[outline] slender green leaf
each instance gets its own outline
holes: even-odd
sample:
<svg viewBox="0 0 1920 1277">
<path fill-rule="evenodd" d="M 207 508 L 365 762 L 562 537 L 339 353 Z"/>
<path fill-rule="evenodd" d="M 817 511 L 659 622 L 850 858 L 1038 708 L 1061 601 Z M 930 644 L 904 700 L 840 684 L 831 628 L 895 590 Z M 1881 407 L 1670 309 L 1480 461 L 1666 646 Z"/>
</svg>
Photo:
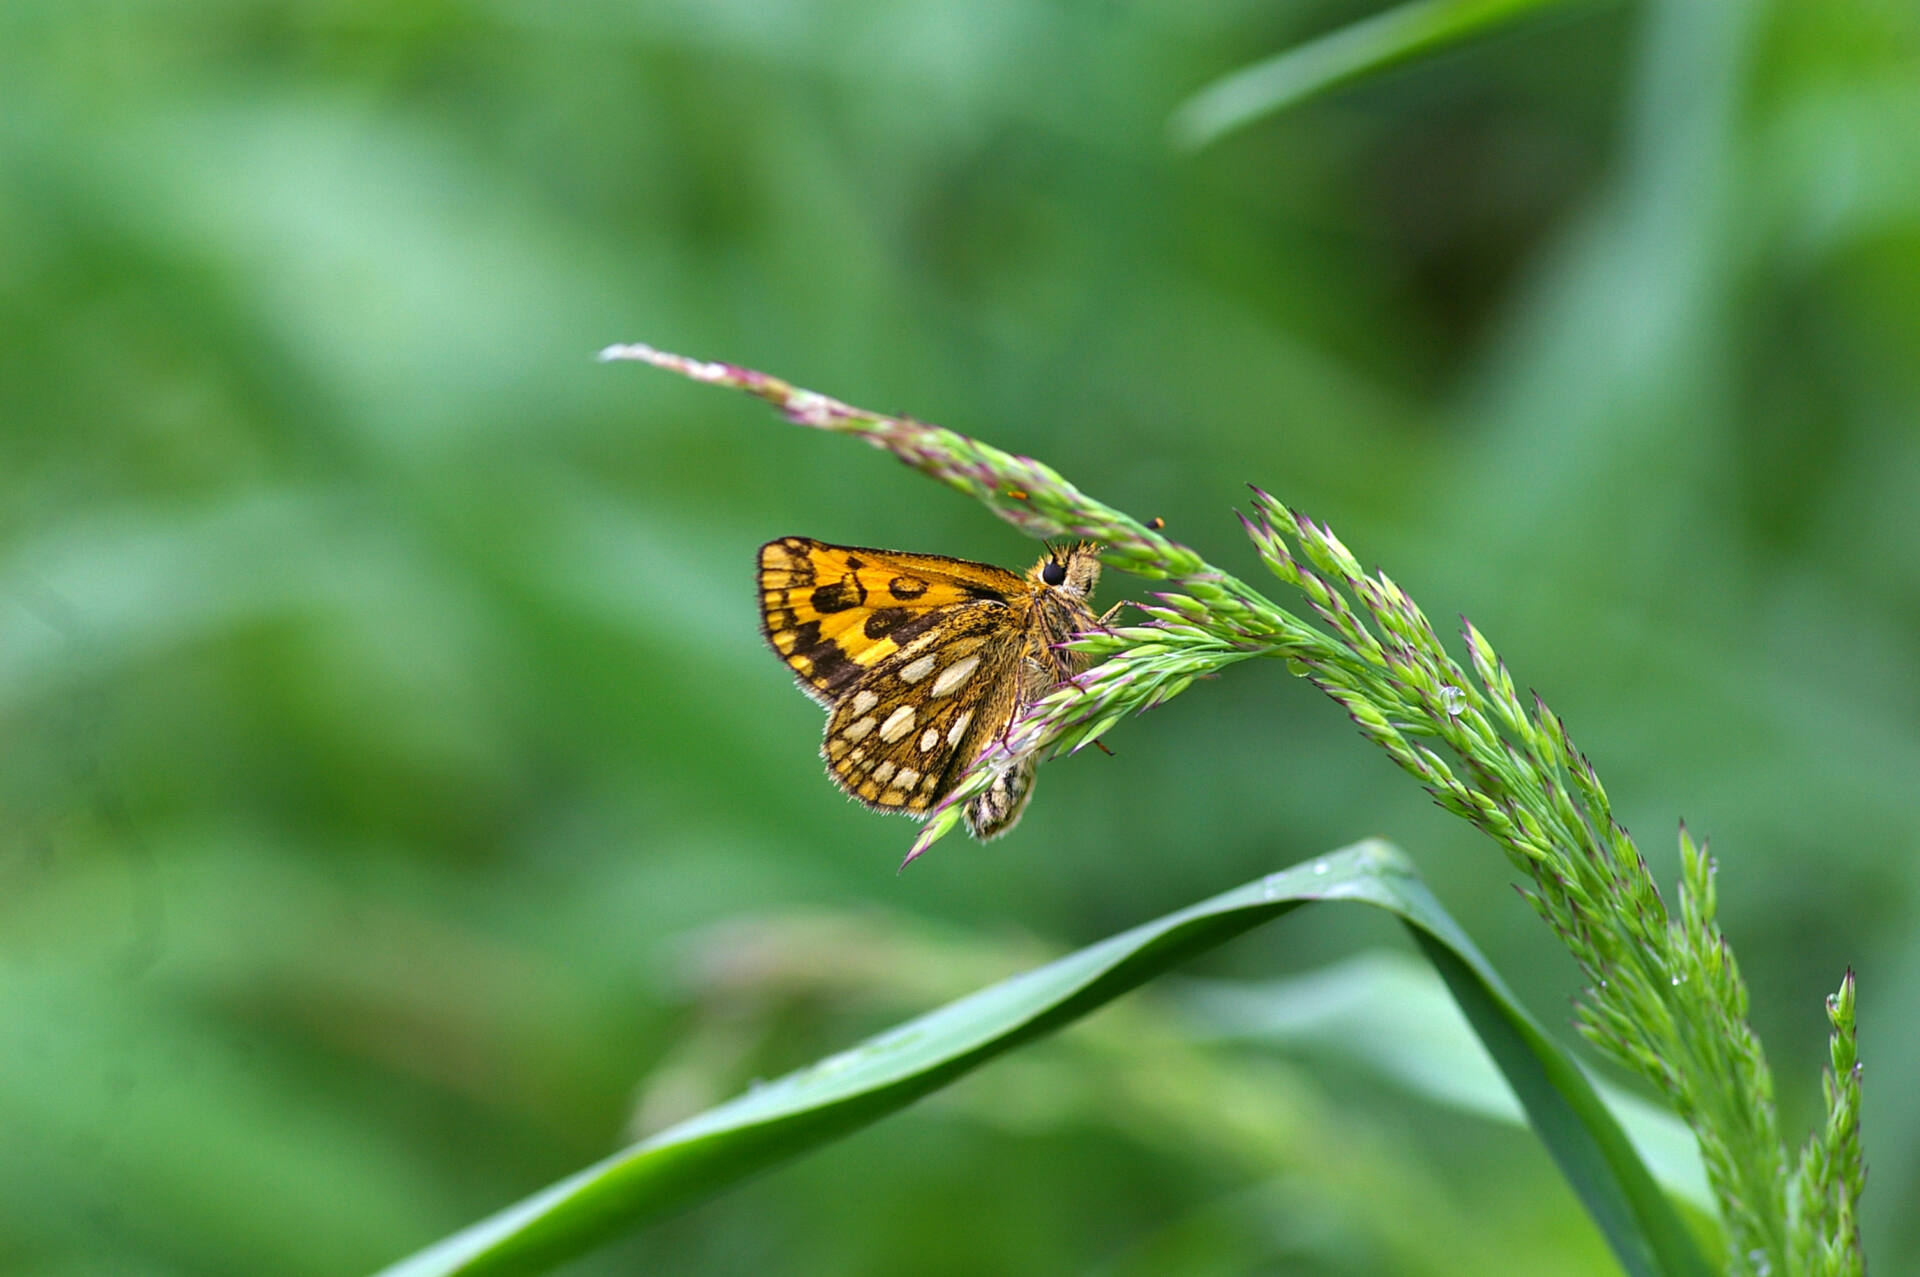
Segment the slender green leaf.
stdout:
<svg viewBox="0 0 1920 1277">
<path fill-rule="evenodd" d="M 1268 980 L 1180 980 L 1175 996 L 1195 1039 L 1208 1042 L 1259 1042 L 1296 1050 L 1324 1051 L 1361 1066 L 1428 1102 L 1497 1122 L 1526 1125 L 1527 1113 L 1437 972 L 1418 955 L 1375 948 L 1317 970 Z M 1589 1072 L 1590 1079 L 1655 1179 L 1673 1196 L 1709 1215 L 1715 1206 L 1693 1133 L 1672 1111 Z"/>
<path fill-rule="evenodd" d="M 786 1158 L 842 1137 L 961 1076 L 1002 1052 L 1071 1022 L 1175 965 L 1307 902 L 1346 899 L 1390 910 L 1412 931 L 1526 1108 L 1531 1121 L 1629 1273 L 1639 1277 L 1705 1277 L 1709 1271 L 1681 1222 L 1578 1067 L 1523 1011 L 1396 848 L 1370 841 L 1277 873 L 1126 932 L 985 989 L 728 1102 L 615 1154 L 386 1270 L 385 1277 L 537 1272 L 616 1234 L 719 1191 Z"/>
<path fill-rule="evenodd" d="M 1174 143 L 1184 149 L 1195 150 L 1246 124 L 1308 98 L 1540 10 L 1565 4 L 1568 0 L 1413 0 L 1296 46 L 1215 80 L 1176 109 L 1168 124 Z"/>
</svg>

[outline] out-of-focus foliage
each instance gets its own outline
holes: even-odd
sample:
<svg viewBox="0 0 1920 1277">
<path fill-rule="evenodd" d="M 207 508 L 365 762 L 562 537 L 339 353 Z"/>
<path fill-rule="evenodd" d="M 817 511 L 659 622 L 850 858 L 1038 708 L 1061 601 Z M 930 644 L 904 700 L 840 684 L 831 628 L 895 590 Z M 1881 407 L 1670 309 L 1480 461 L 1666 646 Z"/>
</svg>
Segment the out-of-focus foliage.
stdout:
<svg viewBox="0 0 1920 1277">
<path fill-rule="evenodd" d="M 1919 1262 L 1920 1091 L 1896 1084 L 1920 1028 L 1920 13 L 1909 4 L 1661 3 L 1571 11 L 1268 119 L 1191 158 L 1166 149 L 1167 112 L 1206 82 L 1367 10 L 1060 0 L 119 5 L 13 0 L 0 8 L 0 1234 L 9 1273 L 343 1273 L 389 1261 L 617 1145 L 637 1094 L 651 1125 L 879 1027 L 873 1002 L 776 971 L 717 1020 L 686 972 L 689 939 L 726 920 L 866 908 L 900 964 L 978 961 L 947 993 L 1011 970 L 1010 949 L 1057 952 L 1369 832 L 1399 840 L 1519 992 L 1551 1022 L 1572 978 L 1491 848 L 1429 806 L 1322 699 L 1270 668 L 1246 668 L 1116 732 L 1116 755 L 1053 763 L 1022 828 L 987 848 L 951 840 L 896 879 L 910 827 L 843 804 L 813 757 L 820 721 L 754 632 L 753 547 L 783 532 L 1021 563 L 1032 550 L 967 503 L 846 442 L 777 426 L 756 405 L 590 360 L 607 341 L 639 339 L 761 367 L 853 401 L 942 421 L 1054 462 L 1086 488 L 1251 571 L 1227 508 L 1251 479 L 1320 518 L 1429 605 L 1466 611 L 1568 720 L 1647 847 L 1681 814 L 1719 856 L 1722 924 L 1738 948 L 1793 1131 L 1815 1113 L 1826 994 L 1849 962 L 1861 972 L 1870 1257 L 1890 1272 Z M 1187 1070 L 1084 1072 L 1064 1040 L 579 1266 L 578 1272 L 1105 1273 L 1394 1272 L 1410 1248 L 1320 1186 L 1389 1149 L 1422 1220 L 1456 1220 L 1421 1272 L 1480 1272 L 1486 1237 L 1517 1271 L 1609 1272 L 1605 1250 L 1531 1139 L 1421 1104 L 1326 1055 L 1192 1048 L 1265 1080 L 1209 1107 Z M 1344 917 L 1240 944 L 1206 974 L 1266 977 L 1393 940 Z"/>
<path fill-rule="evenodd" d="M 1404 0 L 1366 17 L 1288 47 L 1270 57 L 1220 77 L 1181 104 L 1169 119 L 1170 138 L 1183 147 L 1198 148 L 1281 110 L 1411 60 L 1428 57 L 1452 45 L 1570 2 L 1566 0 Z"/>
</svg>

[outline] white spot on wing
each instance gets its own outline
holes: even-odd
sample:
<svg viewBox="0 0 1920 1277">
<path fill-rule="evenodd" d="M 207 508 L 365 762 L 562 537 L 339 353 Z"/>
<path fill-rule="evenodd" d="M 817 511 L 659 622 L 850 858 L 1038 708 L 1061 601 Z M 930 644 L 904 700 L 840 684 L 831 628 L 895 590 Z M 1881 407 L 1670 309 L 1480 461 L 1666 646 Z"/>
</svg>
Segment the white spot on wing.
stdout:
<svg viewBox="0 0 1920 1277">
<path fill-rule="evenodd" d="M 880 738 L 889 743 L 898 741 L 912 728 L 915 718 L 915 710 L 910 706 L 902 705 L 895 709 L 879 730 Z"/>
<path fill-rule="evenodd" d="M 895 779 L 895 786 L 903 790 L 910 791 L 920 779 L 922 774 L 920 771 L 910 768 L 900 768 Z"/>
<path fill-rule="evenodd" d="M 935 697 L 947 695 L 965 683 L 974 672 L 981 660 L 977 653 L 966 657 L 949 666 L 938 675 L 930 691 L 930 695 Z"/>
<path fill-rule="evenodd" d="M 856 692 L 852 702 L 852 709 L 854 713 L 864 715 L 878 703 L 878 696 L 870 690 L 863 690 Z"/>
<path fill-rule="evenodd" d="M 973 711 L 969 709 L 959 714 L 946 734 L 949 746 L 957 747 L 973 715 Z"/>
<path fill-rule="evenodd" d="M 872 776 L 874 780 L 884 784 L 890 780 L 895 770 L 895 764 L 889 760 L 881 763 L 873 769 Z"/>
<path fill-rule="evenodd" d="M 904 682 L 909 684 L 916 683 L 932 671 L 937 659 L 936 654 L 928 654 L 912 662 L 899 670 L 898 677 Z"/>
<path fill-rule="evenodd" d="M 918 742 L 919 751 L 925 752 L 931 750 L 940 739 L 940 733 L 937 727 L 930 727 L 923 732 Z"/>
<path fill-rule="evenodd" d="M 845 729 L 842 735 L 846 740 L 856 742 L 862 739 L 874 729 L 876 720 L 870 715 L 858 720 Z"/>
</svg>

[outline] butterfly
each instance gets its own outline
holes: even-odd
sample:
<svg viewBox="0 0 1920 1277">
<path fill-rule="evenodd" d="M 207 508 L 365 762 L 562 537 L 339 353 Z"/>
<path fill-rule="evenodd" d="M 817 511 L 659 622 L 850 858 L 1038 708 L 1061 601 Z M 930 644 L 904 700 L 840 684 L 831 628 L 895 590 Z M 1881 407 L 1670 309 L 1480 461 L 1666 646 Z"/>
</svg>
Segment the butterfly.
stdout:
<svg viewBox="0 0 1920 1277">
<path fill-rule="evenodd" d="M 870 807 L 923 818 L 958 782 L 985 747 L 1005 731 L 1018 710 L 1084 670 L 1089 658 L 1058 646 L 1074 634 L 1103 624 L 1088 603 L 1101 571 L 1094 544 L 1052 548 L 1023 576 L 996 566 L 943 556 L 834 545 L 800 537 L 784 537 L 760 547 L 758 573 L 763 633 L 778 656 L 792 669 L 802 690 L 829 708 L 822 750 L 830 777 L 853 798 Z M 961 814 L 976 839 L 994 838 L 1014 827 L 1031 795 L 1037 759 L 1029 755 L 997 775 L 990 788 L 970 800 Z"/>
</svg>

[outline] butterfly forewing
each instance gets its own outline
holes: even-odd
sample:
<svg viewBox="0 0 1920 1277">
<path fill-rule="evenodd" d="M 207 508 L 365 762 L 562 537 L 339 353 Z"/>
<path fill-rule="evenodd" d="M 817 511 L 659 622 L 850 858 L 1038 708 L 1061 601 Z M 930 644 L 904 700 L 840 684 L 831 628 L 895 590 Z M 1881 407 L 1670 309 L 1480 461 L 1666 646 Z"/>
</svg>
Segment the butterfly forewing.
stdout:
<svg viewBox="0 0 1920 1277">
<path fill-rule="evenodd" d="M 857 800 L 877 808 L 922 816 L 950 790 L 1023 702 L 1038 698 L 1083 666 L 1079 656 L 1056 649 L 1072 633 L 1098 624 L 1086 601 L 1099 572 L 1092 546 L 1052 551 L 1024 577 L 994 566 L 940 556 L 832 545 L 794 536 L 763 545 L 759 561 L 762 625 L 769 642 L 809 694 L 830 707 L 823 752 L 832 778 Z M 1022 758 L 966 808 L 967 827 L 979 838 L 993 837 L 1015 824 L 1032 787 L 1034 759 Z"/>
<path fill-rule="evenodd" d="M 871 669 L 938 624 L 943 610 L 966 604 L 1023 598 L 1029 587 L 1022 577 L 995 567 L 945 557 L 829 545 L 800 537 L 786 537 L 761 547 L 759 566 L 763 631 L 774 648 L 794 671 L 804 690 L 830 704 Z"/>
</svg>

